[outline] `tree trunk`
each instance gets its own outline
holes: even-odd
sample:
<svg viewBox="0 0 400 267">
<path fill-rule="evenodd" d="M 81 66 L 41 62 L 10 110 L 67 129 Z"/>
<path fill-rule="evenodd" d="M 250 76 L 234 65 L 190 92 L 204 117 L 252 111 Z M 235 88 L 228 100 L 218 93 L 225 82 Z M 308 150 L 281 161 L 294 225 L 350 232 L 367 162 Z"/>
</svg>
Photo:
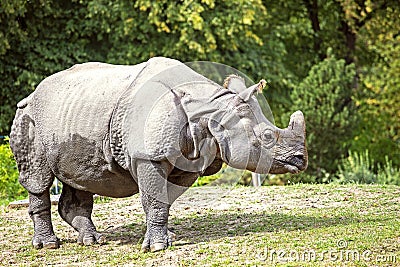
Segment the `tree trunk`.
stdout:
<svg viewBox="0 0 400 267">
<path fill-rule="evenodd" d="M 313 48 L 314 50 L 318 55 L 321 61 L 326 58 L 326 56 L 325 52 L 321 51 L 321 46 L 322 40 L 320 36 L 320 30 L 321 32 L 320 24 L 318 16 L 318 4 L 317 0 L 304 0 L 303 3 L 304 3 L 307 10 L 308 16 L 310 20 L 314 34 L 313 39 Z"/>
</svg>

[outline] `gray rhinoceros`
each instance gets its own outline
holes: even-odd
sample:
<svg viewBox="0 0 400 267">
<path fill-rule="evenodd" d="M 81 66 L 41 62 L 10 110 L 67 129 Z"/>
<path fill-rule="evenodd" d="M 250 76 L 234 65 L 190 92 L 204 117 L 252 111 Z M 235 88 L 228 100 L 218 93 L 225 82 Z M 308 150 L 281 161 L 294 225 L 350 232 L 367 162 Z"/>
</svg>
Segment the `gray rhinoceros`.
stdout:
<svg viewBox="0 0 400 267">
<path fill-rule="evenodd" d="M 179 196 L 200 176 L 215 174 L 221 167 L 223 162 L 233 167 L 261 173 L 296 173 L 305 169 L 307 165 L 307 152 L 305 144 L 305 124 L 303 115 L 299 110 L 291 116 L 288 128 L 280 129 L 271 124 L 264 116 L 256 99 L 253 94 L 264 86 L 264 81 L 247 88 L 242 78 L 234 75 L 227 78 L 223 86 L 214 83 L 180 62 L 172 59 L 158 57 L 134 66 L 113 65 L 102 63 L 86 63 L 77 65 L 46 78 L 31 95 L 19 102 L 10 137 L 10 145 L 17 161 L 20 174 L 19 181 L 29 191 L 29 214 L 34 224 L 33 247 L 59 248 L 59 240 L 54 234 L 51 219 L 49 191 L 55 176 L 62 182 L 63 187 L 58 206 L 59 215 L 79 233 L 78 242 L 86 245 L 105 242 L 105 238 L 97 231 L 91 219 L 94 194 L 115 197 L 126 197 L 140 192 L 141 200 L 146 216 L 147 229 L 142 246 L 143 251 L 156 251 L 164 249 L 171 244 L 171 235 L 167 228 L 169 209 L 174 200 Z"/>
</svg>

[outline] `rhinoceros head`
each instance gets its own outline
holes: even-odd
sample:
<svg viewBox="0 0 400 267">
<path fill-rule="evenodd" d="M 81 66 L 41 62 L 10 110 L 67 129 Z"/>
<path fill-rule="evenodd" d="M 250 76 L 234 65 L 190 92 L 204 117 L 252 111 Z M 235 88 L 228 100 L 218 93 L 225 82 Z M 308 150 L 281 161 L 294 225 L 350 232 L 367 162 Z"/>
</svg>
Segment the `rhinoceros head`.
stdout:
<svg viewBox="0 0 400 267">
<path fill-rule="evenodd" d="M 307 151 L 305 143 L 305 124 L 304 117 L 301 111 L 297 111 L 291 115 L 289 126 L 284 129 L 279 129 L 266 119 L 254 94 L 265 86 L 265 81 L 263 80 L 259 83 L 247 88 L 241 78 L 237 76 L 229 76 L 226 80 L 224 86 L 229 92 L 221 92 L 214 100 L 225 104 L 225 108 L 221 109 L 214 113 L 213 117 L 209 120 L 209 129 L 217 141 L 221 158 L 229 165 L 234 168 L 245 169 L 259 173 L 272 173 L 277 174 L 289 172 L 293 173 L 297 173 L 306 169 L 307 165 Z"/>
</svg>

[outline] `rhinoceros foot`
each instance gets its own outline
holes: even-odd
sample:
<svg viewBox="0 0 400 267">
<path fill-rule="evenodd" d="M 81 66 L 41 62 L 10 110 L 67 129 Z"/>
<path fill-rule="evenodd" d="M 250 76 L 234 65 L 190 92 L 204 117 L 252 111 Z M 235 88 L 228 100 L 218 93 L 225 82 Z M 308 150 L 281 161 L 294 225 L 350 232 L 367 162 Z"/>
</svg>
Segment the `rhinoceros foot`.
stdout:
<svg viewBox="0 0 400 267">
<path fill-rule="evenodd" d="M 102 235 L 95 231 L 91 231 L 89 232 L 84 232 L 79 234 L 78 239 L 78 244 L 89 246 L 97 243 L 98 244 L 102 244 L 106 243 L 106 238 Z"/>
<path fill-rule="evenodd" d="M 55 249 L 59 248 L 60 244 L 60 242 L 58 238 L 54 235 L 49 236 L 41 235 L 35 235 L 32 241 L 32 244 L 35 249 L 39 249 L 43 248 L 48 249 Z"/>
<path fill-rule="evenodd" d="M 144 241 L 143 241 L 141 250 L 144 252 L 155 252 L 160 251 L 165 249 L 169 246 L 172 246 L 172 244 L 176 239 L 176 234 L 168 229 L 167 234 L 167 242 L 155 242 L 151 244 L 150 245 L 150 240 L 147 233 L 146 234 Z"/>
</svg>

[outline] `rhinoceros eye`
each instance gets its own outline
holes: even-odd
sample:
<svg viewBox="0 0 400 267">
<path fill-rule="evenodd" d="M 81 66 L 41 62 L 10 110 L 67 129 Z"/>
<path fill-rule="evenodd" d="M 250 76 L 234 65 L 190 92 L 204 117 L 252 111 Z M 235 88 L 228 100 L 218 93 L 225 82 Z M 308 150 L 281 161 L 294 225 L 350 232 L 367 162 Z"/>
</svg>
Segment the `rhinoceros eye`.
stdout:
<svg viewBox="0 0 400 267">
<path fill-rule="evenodd" d="M 270 129 L 266 129 L 261 135 L 260 137 L 262 141 L 262 145 L 267 148 L 270 148 L 274 146 L 276 142 L 276 136 L 274 132 Z"/>
<path fill-rule="evenodd" d="M 261 138 L 264 141 L 271 141 L 269 140 L 273 139 L 273 132 L 269 129 L 267 129 L 262 133 Z"/>
<path fill-rule="evenodd" d="M 268 149 L 272 147 L 276 144 L 277 138 L 277 133 L 273 128 L 262 122 L 254 127 L 253 131 L 263 147 Z"/>
<path fill-rule="evenodd" d="M 272 132 L 268 130 L 264 132 L 263 136 L 262 136 L 264 141 L 267 141 L 272 139 Z"/>
</svg>

